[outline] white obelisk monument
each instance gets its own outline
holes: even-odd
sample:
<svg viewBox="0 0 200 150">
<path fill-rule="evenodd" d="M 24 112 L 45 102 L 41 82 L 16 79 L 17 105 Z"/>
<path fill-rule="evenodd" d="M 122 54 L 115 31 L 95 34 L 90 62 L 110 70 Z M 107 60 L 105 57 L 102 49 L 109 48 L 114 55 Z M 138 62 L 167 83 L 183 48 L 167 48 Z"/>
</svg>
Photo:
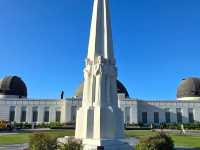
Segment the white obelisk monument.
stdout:
<svg viewBox="0 0 200 150">
<path fill-rule="evenodd" d="M 90 35 L 87 59 L 85 60 L 84 77 L 84 85 L 82 106 L 77 112 L 76 127 L 75 138 L 82 140 L 84 146 L 84 150 L 96 150 L 99 148 L 104 148 L 104 150 L 125 150 L 130 149 L 128 144 L 124 143 L 121 139 L 125 138 L 124 132 L 123 119 L 123 114 L 118 106 L 117 89 L 116 85 L 117 73 L 117 69 L 115 65 L 115 60 L 113 52 L 112 33 L 111 28 L 111 24 L 109 10 L 109 4 L 108 0 L 94 0 L 93 12 L 92 19 Z"/>
</svg>

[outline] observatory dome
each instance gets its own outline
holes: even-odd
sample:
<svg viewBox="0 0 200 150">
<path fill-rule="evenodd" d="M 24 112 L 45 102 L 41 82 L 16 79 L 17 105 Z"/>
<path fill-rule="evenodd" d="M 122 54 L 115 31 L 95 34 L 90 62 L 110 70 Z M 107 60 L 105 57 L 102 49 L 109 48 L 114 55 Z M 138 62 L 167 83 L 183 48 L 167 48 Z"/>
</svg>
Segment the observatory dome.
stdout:
<svg viewBox="0 0 200 150">
<path fill-rule="evenodd" d="M 182 79 L 182 80 L 178 88 L 177 89 L 177 99 L 180 100 L 200 100 L 200 78 L 193 77 L 189 77 L 189 78 Z"/>
<path fill-rule="evenodd" d="M 20 77 L 16 76 L 8 76 L 4 77 L 4 78 L 0 80 L 0 97 L 19 97 L 17 98 L 27 97 L 27 88 L 24 82 Z"/>
</svg>

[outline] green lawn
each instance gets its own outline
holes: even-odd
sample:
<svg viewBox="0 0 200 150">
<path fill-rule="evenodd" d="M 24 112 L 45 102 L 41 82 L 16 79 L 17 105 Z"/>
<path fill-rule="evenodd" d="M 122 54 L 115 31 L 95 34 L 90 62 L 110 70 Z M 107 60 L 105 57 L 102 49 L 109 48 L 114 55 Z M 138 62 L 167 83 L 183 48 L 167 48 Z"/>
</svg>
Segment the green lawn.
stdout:
<svg viewBox="0 0 200 150">
<path fill-rule="evenodd" d="M 13 144 L 19 144 L 28 143 L 29 139 L 29 137 L 34 133 L 16 133 L 18 134 L 10 135 L 4 135 L 0 136 L 0 145 Z M 54 130 L 50 131 L 47 131 L 42 133 L 46 133 L 54 137 L 60 137 L 69 136 L 73 136 L 74 134 L 74 130 Z"/>
<path fill-rule="evenodd" d="M 173 134 L 170 134 L 170 135 L 173 139 L 176 146 L 183 146 L 196 148 L 200 148 L 200 136 L 181 136 Z M 30 135 L 34 133 L 18 133 L 14 135 L 4 135 L 0 136 L 0 145 L 13 144 L 19 144 L 28 143 Z M 140 139 L 148 136 L 153 135 L 156 133 L 148 130 L 128 130 L 130 131 L 126 131 L 127 136 L 131 137 L 135 137 Z M 74 130 L 51 130 L 53 131 L 49 131 L 43 132 L 55 137 L 73 136 L 74 136 Z"/>
<path fill-rule="evenodd" d="M 186 136 L 174 135 L 172 134 L 171 136 L 174 141 L 176 146 L 182 146 L 194 148 L 200 148 L 200 136 Z"/>
<path fill-rule="evenodd" d="M 174 141 L 175 145 L 178 146 L 182 146 L 194 148 L 200 148 L 200 136 L 185 136 L 173 134 L 170 134 L 170 135 Z M 132 137 L 136 137 L 140 139 L 156 134 L 156 133 L 149 130 L 129 130 L 131 131 L 126 131 L 127 136 Z"/>
</svg>

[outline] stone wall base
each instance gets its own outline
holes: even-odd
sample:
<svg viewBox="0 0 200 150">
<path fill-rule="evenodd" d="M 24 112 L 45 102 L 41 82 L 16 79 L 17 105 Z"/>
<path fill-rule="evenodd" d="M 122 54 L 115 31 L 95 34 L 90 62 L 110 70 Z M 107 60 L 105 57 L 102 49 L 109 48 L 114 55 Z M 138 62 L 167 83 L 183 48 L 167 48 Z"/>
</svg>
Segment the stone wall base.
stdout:
<svg viewBox="0 0 200 150">
<path fill-rule="evenodd" d="M 131 146 L 127 143 L 122 141 L 123 140 L 118 139 L 114 140 L 101 139 L 101 140 L 88 139 L 84 139 L 82 142 L 83 146 L 83 150 L 133 150 L 133 146 Z"/>
</svg>

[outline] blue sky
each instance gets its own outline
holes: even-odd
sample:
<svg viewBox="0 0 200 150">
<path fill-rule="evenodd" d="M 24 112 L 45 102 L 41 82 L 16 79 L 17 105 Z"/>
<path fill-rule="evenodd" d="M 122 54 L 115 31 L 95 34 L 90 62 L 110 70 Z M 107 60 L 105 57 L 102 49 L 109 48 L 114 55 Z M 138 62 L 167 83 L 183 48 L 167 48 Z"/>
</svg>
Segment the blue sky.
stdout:
<svg viewBox="0 0 200 150">
<path fill-rule="evenodd" d="M 176 95 L 176 89 L 181 79 L 190 76 L 200 76 L 200 15 L 200 0 L 110 0 L 112 20 L 114 48 L 119 74 L 119 78 L 127 88 L 131 97 L 147 99 L 175 99 Z M 19 75 L 27 84 L 29 97 L 38 98 L 58 98 L 62 89 L 67 97 L 73 96 L 75 90 L 82 80 L 82 72 L 87 51 L 90 24 L 92 9 L 92 0 L 0 0 L 0 52 L 1 56 L 0 71 L 0 76 L 11 75 Z"/>
</svg>

